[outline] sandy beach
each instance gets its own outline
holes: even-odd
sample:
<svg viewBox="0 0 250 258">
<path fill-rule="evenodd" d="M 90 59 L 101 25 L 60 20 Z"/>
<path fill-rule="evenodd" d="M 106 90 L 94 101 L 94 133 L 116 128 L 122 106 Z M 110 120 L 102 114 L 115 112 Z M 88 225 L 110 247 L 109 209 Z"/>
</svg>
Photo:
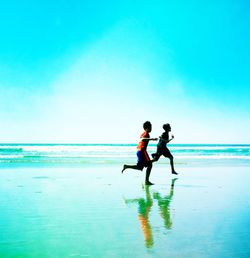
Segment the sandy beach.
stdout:
<svg viewBox="0 0 250 258">
<path fill-rule="evenodd" d="M 116 165 L 110 166 L 101 165 L 92 167 L 78 168 L 9 168 L 0 170 L 0 206 L 1 210 L 0 231 L 0 257 L 176 257 L 250 257 L 249 243 L 250 235 L 250 195 L 249 184 L 250 178 L 249 167 L 182 167 L 177 171 L 181 174 L 176 177 L 170 175 L 168 166 L 158 165 L 153 168 L 151 178 L 155 185 L 146 188 L 143 183 L 145 172 L 129 170 L 122 174 L 120 173 L 121 167 Z"/>
</svg>

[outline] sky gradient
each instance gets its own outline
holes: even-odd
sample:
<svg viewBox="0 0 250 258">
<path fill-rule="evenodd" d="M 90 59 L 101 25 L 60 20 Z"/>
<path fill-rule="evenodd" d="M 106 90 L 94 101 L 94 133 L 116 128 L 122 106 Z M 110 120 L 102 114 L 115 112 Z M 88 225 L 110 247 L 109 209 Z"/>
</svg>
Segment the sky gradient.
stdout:
<svg viewBox="0 0 250 258">
<path fill-rule="evenodd" d="M 172 143 L 250 143 L 250 78 L 249 74 L 250 60 L 250 1 L 237 0 L 201 1 L 129 1 L 55 1 L 21 1 L 13 0 L 0 5 L 0 120 L 0 142 L 5 143 L 136 143 L 142 130 L 142 123 L 148 119 L 153 125 L 151 136 L 156 137 L 162 133 L 162 124 L 170 122 L 175 139 Z"/>
</svg>

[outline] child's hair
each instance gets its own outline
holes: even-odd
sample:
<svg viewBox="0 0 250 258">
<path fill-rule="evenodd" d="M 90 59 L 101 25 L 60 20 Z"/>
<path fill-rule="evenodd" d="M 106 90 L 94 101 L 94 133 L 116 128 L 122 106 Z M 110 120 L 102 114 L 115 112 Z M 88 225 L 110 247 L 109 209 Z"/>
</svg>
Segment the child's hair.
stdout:
<svg viewBox="0 0 250 258">
<path fill-rule="evenodd" d="M 151 123 L 149 121 L 145 121 L 147 122 L 144 122 L 143 126 L 144 130 L 151 126 Z"/>
<path fill-rule="evenodd" d="M 169 129 L 170 128 L 170 124 L 168 123 L 166 124 L 165 125 L 164 123 L 163 128 L 165 131 Z"/>
</svg>

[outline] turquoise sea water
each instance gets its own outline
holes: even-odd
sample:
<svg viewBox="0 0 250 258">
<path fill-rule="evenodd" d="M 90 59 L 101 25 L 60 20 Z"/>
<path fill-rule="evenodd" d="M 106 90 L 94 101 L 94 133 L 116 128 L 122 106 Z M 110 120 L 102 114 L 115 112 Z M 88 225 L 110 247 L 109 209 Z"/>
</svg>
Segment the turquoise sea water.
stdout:
<svg viewBox="0 0 250 258">
<path fill-rule="evenodd" d="M 5 167 L 11 165 L 26 165 L 30 166 L 39 165 L 63 165 L 68 164 L 81 165 L 105 164 L 132 163 L 136 162 L 136 144 L 0 144 L 0 167 Z M 177 145 L 169 145 L 169 148 L 175 158 L 175 162 L 180 165 L 198 165 L 210 163 L 215 164 L 232 164 L 238 165 L 242 164 L 246 165 L 250 165 L 250 145 L 224 145 L 212 144 L 208 145 L 198 144 L 179 144 Z M 156 151 L 156 145 L 149 145 L 148 149 L 149 155 Z M 163 163 L 168 162 L 165 158 L 161 158 L 159 163 Z"/>
</svg>

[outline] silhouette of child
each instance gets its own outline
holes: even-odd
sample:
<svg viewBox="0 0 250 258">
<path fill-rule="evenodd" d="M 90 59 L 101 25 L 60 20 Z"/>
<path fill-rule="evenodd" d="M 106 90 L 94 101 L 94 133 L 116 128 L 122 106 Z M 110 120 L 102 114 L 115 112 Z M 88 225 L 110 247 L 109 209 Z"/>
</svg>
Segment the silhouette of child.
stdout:
<svg viewBox="0 0 250 258">
<path fill-rule="evenodd" d="M 144 132 L 141 134 L 140 139 L 140 140 L 137 147 L 137 155 L 138 161 L 136 165 L 128 165 L 126 164 L 123 166 L 122 173 L 127 169 L 130 168 L 130 169 L 143 170 L 144 167 L 147 167 L 146 174 L 145 183 L 146 185 L 150 185 L 154 184 L 150 182 L 149 179 L 152 167 L 152 161 L 151 161 L 147 152 L 147 147 L 150 140 L 156 140 L 159 138 L 150 138 L 149 132 L 150 133 L 152 129 L 152 126 L 150 122 L 148 121 L 147 121 L 143 124 Z"/>
<path fill-rule="evenodd" d="M 159 138 L 159 141 L 157 145 L 157 152 L 152 154 L 153 159 L 152 162 L 155 162 L 159 160 L 159 159 L 162 155 L 165 157 L 170 159 L 170 162 L 172 173 L 173 174 L 177 175 L 178 174 L 174 169 L 173 155 L 171 153 L 167 147 L 167 143 L 171 141 L 174 137 L 172 134 L 171 139 L 169 139 L 169 133 L 171 130 L 170 123 L 169 125 L 168 123 L 163 125 L 164 132 L 162 134 Z"/>
</svg>

